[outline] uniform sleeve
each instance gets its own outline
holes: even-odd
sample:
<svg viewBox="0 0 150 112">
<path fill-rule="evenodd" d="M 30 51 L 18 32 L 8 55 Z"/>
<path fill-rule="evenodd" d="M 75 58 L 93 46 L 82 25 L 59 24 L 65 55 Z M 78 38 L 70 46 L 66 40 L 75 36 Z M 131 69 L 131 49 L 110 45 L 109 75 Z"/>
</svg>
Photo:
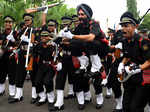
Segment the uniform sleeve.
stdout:
<svg viewBox="0 0 150 112">
<path fill-rule="evenodd" d="M 94 22 L 93 22 L 90 27 L 90 33 L 95 34 L 93 35 L 97 36 L 101 33 L 100 30 L 100 25 L 98 23 Z"/>
<path fill-rule="evenodd" d="M 144 39 L 141 43 L 141 48 L 143 53 L 142 53 L 145 60 L 146 60 L 150 59 L 150 40 L 146 39 Z"/>
</svg>

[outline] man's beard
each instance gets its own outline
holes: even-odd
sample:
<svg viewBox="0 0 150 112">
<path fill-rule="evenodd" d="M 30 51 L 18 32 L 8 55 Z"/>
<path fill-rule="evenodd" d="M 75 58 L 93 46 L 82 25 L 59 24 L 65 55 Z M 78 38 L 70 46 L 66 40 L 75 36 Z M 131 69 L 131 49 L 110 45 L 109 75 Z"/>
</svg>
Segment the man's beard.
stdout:
<svg viewBox="0 0 150 112">
<path fill-rule="evenodd" d="M 84 25 L 89 25 L 89 23 L 90 19 L 86 18 L 79 18 L 80 23 Z"/>
</svg>

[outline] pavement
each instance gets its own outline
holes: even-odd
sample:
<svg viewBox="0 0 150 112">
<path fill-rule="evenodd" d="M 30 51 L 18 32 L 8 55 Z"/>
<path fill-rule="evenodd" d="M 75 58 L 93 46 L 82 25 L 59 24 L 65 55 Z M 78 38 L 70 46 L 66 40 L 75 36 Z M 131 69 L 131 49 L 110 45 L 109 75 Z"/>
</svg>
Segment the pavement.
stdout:
<svg viewBox="0 0 150 112">
<path fill-rule="evenodd" d="M 48 112 L 48 105 L 47 103 L 39 107 L 35 106 L 34 104 L 30 104 L 31 96 L 31 82 L 29 81 L 25 81 L 24 88 L 24 100 L 20 102 L 13 104 L 9 104 L 8 101 L 8 82 L 6 82 L 6 90 L 5 95 L 0 97 L 0 112 Z M 86 105 L 86 108 L 83 110 L 82 111 L 83 112 L 112 112 L 112 110 L 115 106 L 115 102 L 113 97 L 109 98 L 111 99 L 105 99 L 104 97 L 104 104 L 102 108 L 98 110 L 95 108 L 96 104 L 94 92 L 93 86 L 91 86 L 92 98 L 92 102 Z M 64 103 L 65 109 L 62 111 L 58 111 L 61 112 L 81 112 L 81 111 L 79 111 L 77 107 L 77 101 L 75 97 L 74 99 L 64 100 L 66 102 Z M 107 89 L 103 88 L 103 93 L 105 97 L 106 94 L 105 90 Z M 65 90 L 65 96 L 67 92 L 67 84 Z M 149 112 L 146 108 L 145 111 L 145 112 Z"/>
</svg>

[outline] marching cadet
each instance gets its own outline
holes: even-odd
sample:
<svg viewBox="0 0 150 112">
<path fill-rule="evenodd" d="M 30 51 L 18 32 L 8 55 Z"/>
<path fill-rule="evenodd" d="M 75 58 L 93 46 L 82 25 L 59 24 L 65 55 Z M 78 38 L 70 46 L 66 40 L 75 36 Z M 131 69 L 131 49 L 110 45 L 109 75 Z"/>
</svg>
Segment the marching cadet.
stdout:
<svg viewBox="0 0 150 112">
<path fill-rule="evenodd" d="M 150 42 L 148 39 L 145 39 L 137 34 L 136 32 L 135 34 L 135 29 L 137 28 L 137 24 L 139 23 L 133 16 L 133 14 L 129 12 L 125 12 L 121 17 L 120 20 L 120 24 L 122 28 L 123 36 L 125 38 L 123 42 L 122 41 L 123 47 L 123 53 L 124 57 L 122 61 L 119 65 L 118 70 L 118 74 L 122 75 L 121 76 L 120 81 L 124 81 L 123 84 L 124 89 L 123 100 L 123 112 L 144 112 L 144 108 L 145 106 L 148 102 L 150 98 L 150 67 Z M 125 74 L 127 75 L 123 74 L 123 70 Z"/>
<path fill-rule="evenodd" d="M 110 49 L 111 47 L 110 53 L 112 53 L 113 59 L 111 64 L 110 62 L 110 69 L 109 67 L 110 72 L 108 78 L 108 84 L 111 85 L 112 89 L 113 90 L 116 103 L 116 106 L 114 110 L 113 108 L 113 112 L 122 112 L 122 95 L 121 84 L 118 80 L 118 76 L 117 78 L 118 72 L 117 74 L 119 63 L 122 61 L 123 57 L 121 50 L 122 52 L 122 42 L 124 38 L 123 39 L 122 34 L 119 29 L 116 33 L 115 31 L 113 38 L 111 40 L 111 44 Z"/>
<path fill-rule="evenodd" d="M 67 73 L 68 79 L 68 91 L 67 96 L 63 97 L 66 99 L 74 98 L 75 96 L 74 97 L 73 84 L 73 76 L 72 75 L 74 71 L 70 71 Z M 72 28 L 72 18 L 67 16 L 65 16 L 61 18 L 62 23 L 61 26 L 62 24 L 62 29 L 66 27 L 68 27 L 68 31 L 69 29 L 71 32 Z M 63 50 L 69 53 L 70 51 L 70 53 L 72 52 L 71 51 L 69 47 L 71 45 L 67 46 L 69 45 L 65 45 L 65 42 L 64 42 L 64 46 L 66 46 L 66 48 L 64 47 L 63 46 L 64 49 Z M 71 67 L 73 67 L 72 64 L 72 60 L 71 60 L 70 61 Z M 70 57 L 70 60 L 72 57 L 71 53 L 70 56 L 69 54 L 68 57 Z M 65 39 L 63 40 L 65 41 Z M 67 47 L 68 46 L 68 49 Z"/>
<path fill-rule="evenodd" d="M 25 13 L 23 16 L 24 21 L 25 23 L 26 29 L 24 29 L 24 33 L 21 35 L 20 39 L 20 43 L 19 47 L 20 49 L 18 53 L 17 65 L 16 74 L 16 93 L 14 97 L 10 99 L 12 100 L 9 101 L 9 103 L 13 103 L 18 102 L 23 100 L 23 86 L 26 76 L 26 68 L 28 68 L 24 66 L 29 63 L 25 63 L 27 62 L 27 58 L 29 58 L 28 56 L 30 55 L 28 54 L 27 53 L 28 48 L 32 47 L 28 45 L 32 45 L 32 44 L 34 41 L 34 29 L 32 28 L 33 22 L 33 16 L 30 14 Z M 35 88 L 34 86 L 34 90 L 35 92 Z M 32 89 L 33 91 L 33 88 Z"/>
<path fill-rule="evenodd" d="M 110 53 L 108 53 L 107 56 L 103 57 L 102 58 L 102 63 L 103 63 L 106 74 L 106 78 L 104 78 L 101 84 L 104 86 L 106 86 L 106 94 L 105 98 L 109 99 L 110 97 L 111 99 L 112 94 L 112 90 L 111 85 L 108 81 L 109 73 L 110 75 L 110 70 L 113 58 L 112 54 Z M 110 28 L 108 28 L 108 32 L 106 33 L 108 33 L 107 40 L 109 40 L 109 44 L 110 46 L 112 42 L 110 41 L 112 41 L 114 36 L 115 30 L 114 30 Z"/>
<path fill-rule="evenodd" d="M 16 46 L 17 35 L 18 35 L 16 31 L 13 30 L 13 25 L 15 20 L 14 19 L 12 16 L 5 16 L 4 19 L 4 24 L 5 32 L 0 35 L 1 45 L 1 54 L 2 52 L 0 59 L 0 68 L 1 66 L 0 73 L 0 96 L 4 94 L 5 92 L 5 83 L 7 75 L 8 73 L 9 85 L 9 96 L 8 101 L 11 100 L 9 99 L 15 95 L 15 89 L 16 91 L 15 85 L 16 69 L 16 61 L 14 56 L 10 56 L 13 51 L 13 50 Z"/>
<path fill-rule="evenodd" d="M 87 72 L 87 76 L 92 77 L 93 77 L 93 84 L 96 92 L 95 93 L 97 97 L 96 96 L 96 100 L 97 106 L 96 104 L 96 109 L 100 109 L 102 107 L 103 103 L 103 99 L 101 83 L 102 79 L 101 80 L 101 75 L 100 70 L 102 66 L 100 58 L 98 55 L 98 50 L 102 49 L 104 44 L 107 42 L 105 38 L 104 34 L 100 28 L 99 24 L 93 20 L 91 20 L 91 18 L 93 14 L 92 10 L 88 5 L 84 4 L 80 4 L 77 8 L 78 18 L 79 16 L 80 23 L 76 29 L 78 29 L 73 35 L 70 31 L 66 32 L 65 31 L 62 33 L 63 37 L 65 37 L 69 39 L 75 39 L 80 40 L 80 45 L 79 43 L 77 44 L 73 43 L 75 44 L 73 45 L 77 47 L 73 49 L 78 49 L 78 51 L 81 50 L 80 56 L 78 52 L 78 56 L 80 61 L 81 66 L 84 68 L 81 69 L 81 67 L 80 68 L 78 73 L 81 74 L 81 73 L 84 74 L 86 67 L 83 67 L 82 65 L 84 62 L 84 65 L 87 60 L 87 58 L 81 58 L 82 56 L 82 50 L 86 51 L 86 54 L 90 57 L 91 63 L 91 68 L 89 72 Z M 79 109 L 84 109 L 84 94 L 83 89 L 79 88 L 81 89 L 78 88 L 78 92 L 77 90 L 76 93 L 79 105 Z M 80 83 L 82 83 L 81 81 Z M 98 49 L 99 48 L 101 49 Z"/>
<path fill-rule="evenodd" d="M 57 96 L 56 101 L 53 107 L 54 108 L 49 109 L 49 111 L 54 111 L 63 110 L 64 108 L 64 93 L 65 83 L 68 75 L 68 77 L 69 87 L 67 99 L 69 98 L 73 98 L 74 96 L 72 81 L 73 81 L 72 76 L 74 72 L 74 68 L 73 66 L 71 53 L 70 42 L 69 43 L 68 39 L 62 39 L 62 41 L 60 44 L 59 42 L 61 50 L 59 54 L 59 61 L 56 67 L 56 68 L 58 72 L 57 71 L 56 82 L 56 94 Z M 69 27 L 70 24 L 71 26 L 72 19 L 66 16 L 61 18 L 62 22 L 62 26 L 61 26 L 62 28 Z M 69 28 L 68 29 L 69 31 Z"/>
<path fill-rule="evenodd" d="M 53 44 L 53 43 L 48 44 L 48 40 L 49 41 L 52 39 L 50 34 L 48 30 L 42 30 L 40 34 L 41 38 L 41 43 L 40 43 L 37 45 L 38 50 L 35 51 L 38 52 L 39 61 L 38 64 L 38 69 L 37 74 L 35 79 L 36 87 L 37 94 L 38 94 L 40 98 L 39 99 L 37 103 L 36 101 L 36 105 L 39 106 L 44 105 L 42 104 L 46 103 L 46 99 L 48 99 L 49 106 L 52 106 L 54 102 L 54 97 L 55 99 L 54 94 L 53 87 L 54 81 L 53 83 L 53 78 L 55 74 L 55 70 L 53 68 L 52 63 L 53 65 L 54 49 L 55 51 Z M 43 86 L 46 88 L 46 94 L 43 87 Z"/>
</svg>

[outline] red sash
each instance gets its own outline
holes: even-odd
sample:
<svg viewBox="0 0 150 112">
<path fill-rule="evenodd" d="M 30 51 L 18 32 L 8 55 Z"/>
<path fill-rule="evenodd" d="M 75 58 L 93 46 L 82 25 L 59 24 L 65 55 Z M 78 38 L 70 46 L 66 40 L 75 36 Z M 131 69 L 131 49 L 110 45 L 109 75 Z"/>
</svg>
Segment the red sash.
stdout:
<svg viewBox="0 0 150 112">
<path fill-rule="evenodd" d="M 150 68 L 143 71 L 143 81 L 142 85 L 149 84 L 150 84 Z"/>
<path fill-rule="evenodd" d="M 103 72 L 101 74 L 101 78 L 104 79 L 106 78 L 106 73 L 104 69 Z"/>
</svg>

